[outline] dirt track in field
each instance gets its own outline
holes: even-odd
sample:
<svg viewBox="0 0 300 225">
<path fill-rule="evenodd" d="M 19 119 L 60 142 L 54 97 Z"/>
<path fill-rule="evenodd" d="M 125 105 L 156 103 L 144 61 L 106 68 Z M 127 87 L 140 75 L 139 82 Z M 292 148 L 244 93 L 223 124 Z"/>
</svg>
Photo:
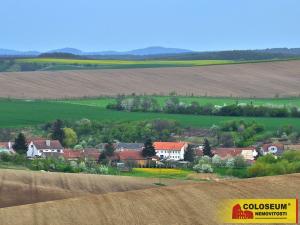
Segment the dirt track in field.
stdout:
<svg viewBox="0 0 300 225">
<path fill-rule="evenodd" d="M 94 96 L 124 94 L 130 94 L 134 92 L 140 94 L 168 94 L 174 90 L 181 95 L 191 94 L 205 96 L 228 96 L 251 97 L 300 96 L 300 60 L 297 61 L 290 61 L 242 64 L 193 67 L 159 68 L 137 69 L 88 70 L 44 72 L 30 72 L 0 73 L 0 97 L 25 98 L 68 98 L 90 96 Z"/>
<path fill-rule="evenodd" d="M 184 184 L 176 186 L 149 188 L 130 191 L 77 196 L 72 198 L 4 208 L 0 208 L 0 223 L 14 225 L 37 225 L 41 224 L 46 225 L 86 225 L 90 224 L 97 225 L 182 225 L 202 225 L 219 224 L 215 216 L 216 208 L 220 199 L 235 198 L 293 198 L 300 193 L 300 174 L 239 180 L 212 182 L 205 182 L 194 184 Z M 22 191 L 15 194 L 21 195 Z M 121 184 L 125 181 L 120 180 Z"/>
</svg>

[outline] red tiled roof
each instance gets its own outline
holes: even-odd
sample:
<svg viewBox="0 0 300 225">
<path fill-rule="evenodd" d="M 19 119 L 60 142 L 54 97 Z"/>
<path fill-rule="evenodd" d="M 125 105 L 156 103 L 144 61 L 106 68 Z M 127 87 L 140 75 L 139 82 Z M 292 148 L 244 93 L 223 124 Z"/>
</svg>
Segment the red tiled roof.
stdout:
<svg viewBox="0 0 300 225">
<path fill-rule="evenodd" d="M 186 144 L 186 142 L 154 142 L 153 144 L 156 150 L 173 150 L 180 151 Z"/>
<path fill-rule="evenodd" d="M 82 152 L 79 150 L 68 149 L 64 149 L 64 150 L 63 154 L 64 158 L 69 159 L 78 159 L 82 157 Z"/>
<path fill-rule="evenodd" d="M 48 141 L 45 139 L 33 139 L 35 140 L 30 140 L 29 143 L 33 142 L 33 143 L 36 147 L 38 149 L 63 149 L 62 145 L 61 144 L 58 140 L 50 140 L 50 146 L 48 146 L 46 142 Z"/>
<path fill-rule="evenodd" d="M 126 160 L 130 159 L 133 160 L 137 160 L 146 159 L 142 156 L 142 152 L 141 151 L 131 150 L 124 150 L 126 151 L 122 151 L 118 153 L 120 160 Z"/>
<path fill-rule="evenodd" d="M 65 149 L 63 154 L 64 158 L 69 159 L 82 159 L 87 158 L 95 160 L 99 160 L 98 159 L 100 155 L 101 154 L 99 150 L 95 149 L 87 149 L 79 150 L 69 149 Z"/>
<path fill-rule="evenodd" d="M 82 154 L 84 157 L 96 160 L 98 160 L 100 155 L 100 151 L 97 149 L 84 149 L 83 151 L 82 149 Z"/>
</svg>

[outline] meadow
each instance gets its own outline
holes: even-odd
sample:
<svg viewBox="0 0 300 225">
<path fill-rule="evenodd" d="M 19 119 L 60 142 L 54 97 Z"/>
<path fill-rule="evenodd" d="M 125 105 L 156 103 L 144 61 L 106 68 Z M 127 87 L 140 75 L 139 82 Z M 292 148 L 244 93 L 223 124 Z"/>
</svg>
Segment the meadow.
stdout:
<svg viewBox="0 0 300 225">
<path fill-rule="evenodd" d="M 196 97 L 192 97 L 178 96 L 180 102 L 188 103 L 197 102 L 201 105 L 211 104 L 220 106 L 234 104 L 238 103 L 239 104 L 251 104 L 259 106 L 263 105 L 266 106 L 285 107 L 289 107 L 293 106 L 300 107 L 300 98 L 295 97 L 291 98 L 245 98 L 223 97 Z M 106 107 L 106 105 L 115 102 L 114 98 L 104 97 L 100 98 L 78 99 L 62 101 L 62 102 L 73 104 L 102 107 Z M 161 107 L 170 96 L 150 96 L 155 99 L 159 103 Z"/>
<path fill-rule="evenodd" d="M 132 168 L 134 169 L 130 172 L 122 172 L 122 175 L 129 176 L 143 177 L 152 178 L 158 178 L 177 179 L 186 179 L 189 174 L 194 173 L 192 170 L 177 169 L 159 168 Z"/>
<path fill-rule="evenodd" d="M 186 115 L 155 113 L 131 112 L 112 111 L 103 107 L 72 104 L 65 102 L 42 101 L 38 100 L 34 101 L 18 100 L 0 100 L 0 127 L 22 127 L 42 124 L 57 119 L 70 120 L 72 121 L 84 118 L 100 121 L 112 121 L 116 122 L 121 121 L 137 121 L 157 119 L 161 119 L 176 120 L 185 127 L 201 127 L 208 128 L 215 124 L 219 124 L 228 121 L 235 120 L 256 121 L 264 125 L 267 130 L 275 130 L 281 126 L 286 125 L 292 125 L 297 128 L 300 127 L 300 119 L 296 118 L 262 118 L 240 117 L 207 116 Z"/>
</svg>

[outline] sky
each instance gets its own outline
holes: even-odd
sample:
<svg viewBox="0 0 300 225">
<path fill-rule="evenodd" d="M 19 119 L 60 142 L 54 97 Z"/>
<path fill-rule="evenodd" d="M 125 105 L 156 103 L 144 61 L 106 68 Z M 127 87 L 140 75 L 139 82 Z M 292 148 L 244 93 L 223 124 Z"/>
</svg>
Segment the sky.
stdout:
<svg viewBox="0 0 300 225">
<path fill-rule="evenodd" d="M 44 51 L 66 47 L 72 47 L 87 51 L 95 51 L 114 50 L 123 51 L 152 46 L 160 46 L 182 48 L 200 51 L 243 49 L 258 49 L 278 47 L 300 47 L 300 0 L 294 0 L 1 0 L 0 5 L 0 48 L 20 50 L 33 50 Z"/>
</svg>

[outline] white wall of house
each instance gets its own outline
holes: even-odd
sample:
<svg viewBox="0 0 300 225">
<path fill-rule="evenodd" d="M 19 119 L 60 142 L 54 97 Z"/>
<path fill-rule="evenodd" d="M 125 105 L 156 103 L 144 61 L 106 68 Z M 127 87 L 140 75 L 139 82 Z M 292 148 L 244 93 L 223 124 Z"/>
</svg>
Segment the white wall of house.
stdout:
<svg viewBox="0 0 300 225">
<path fill-rule="evenodd" d="M 42 154 L 42 152 L 38 150 L 34 144 L 32 143 L 34 142 L 30 142 L 29 146 L 28 144 L 27 157 L 40 157 Z"/>
<path fill-rule="evenodd" d="M 177 160 L 182 160 L 184 159 L 184 155 L 185 147 L 182 147 L 181 150 L 156 150 L 156 155 L 161 158 L 166 159 L 174 160 L 179 161 Z"/>
<path fill-rule="evenodd" d="M 256 156 L 256 151 L 254 150 L 250 150 L 246 149 L 248 150 L 242 150 L 241 155 L 245 158 L 243 159 L 250 160 L 254 160 L 254 156 Z"/>
</svg>

